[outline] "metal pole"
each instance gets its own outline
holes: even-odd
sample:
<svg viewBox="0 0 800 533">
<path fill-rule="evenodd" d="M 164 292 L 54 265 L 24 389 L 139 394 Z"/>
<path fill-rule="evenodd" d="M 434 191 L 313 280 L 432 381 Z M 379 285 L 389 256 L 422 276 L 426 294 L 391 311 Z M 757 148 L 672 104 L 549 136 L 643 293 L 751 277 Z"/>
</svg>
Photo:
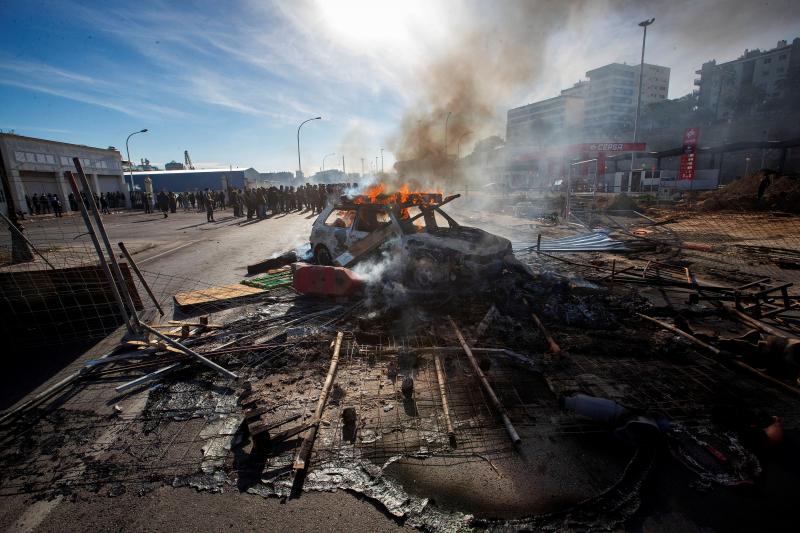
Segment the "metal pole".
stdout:
<svg viewBox="0 0 800 533">
<path fill-rule="evenodd" d="M 132 193 L 134 189 L 133 176 L 132 174 L 133 166 L 130 156 L 129 145 L 129 140 L 132 136 L 141 133 L 145 133 L 149 129 L 145 128 L 141 130 L 130 134 L 126 139 L 126 153 L 129 164 L 129 168 L 130 188 L 129 193 Z M 131 200 L 131 207 L 133 207 L 132 203 L 132 199 L 128 198 Z"/>
<path fill-rule="evenodd" d="M 123 276 L 107 234 L 89 184 L 78 157 L 74 157 L 73 161 L 81 181 L 95 220 L 98 232 L 103 241 L 109 256 L 109 261 L 111 265 L 111 271 L 116 277 L 119 287 L 120 293 L 129 309 L 134 325 L 138 325 L 139 321 L 134 304 L 127 287 L 125 278 Z"/>
<path fill-rule="evenodd" d="M 168 344 L 197 359 L 198 361 L 231 379 L 238 379 L 238 375 L 213 362 L 203 356 L 180 343 L 166 336 L 144 323 L 139 324 L 145 329 Z"/>
<path fill-rule="evenodd" d="M 154 295 L 149 285 L 146 281 L 143 275 L 128 251 L 123 242 L 119 242 L 118 246 L 127 260 L 130 266 L 139 279 L 148 294 L 158 310 L 161 316 L 165 314 Z"/>
<path fill-rule="evenodd" d="M 33 260 L 33 255 L 28 245 L 27 239 L 21 238 L 24 228 L 17 218 L 17 213 L 13 195 L 6 170 L 5 163 L 2 151 L 0 151 L 0 177 L 3 189 L 6 199 L 6 203 L 10 225 L 19 232 L 11 231 L 11 242 L 12 246 L 11 253 L 12 263 L 28 262 Z"/>
<path fill-rule="evenodd" d="M 640 22 L 639 26 L 643 27 L 643 34 L 641 58 L 638 95 L 637 96 L 637 104 L 635 117 L 633 142 L 637 143 L 638 127 L 642 94 L 643 78 L 644 67 L 645 49 L 647 26 L 653 23 L 655 19 L 651 17 L 651 19 Z M 632 173 L 634 169 L 635 161 L 635 151 L 632 151 L 631 156 L 631 181 L 632 179 Z"/>
<path fill-rule="evenodd" d="M 444 152 L 445 158 L 447 157 L 448 141 L 447 139 L 448 135 L 448 127 L 449 119 L 451 115 L 451 114 L 450 110 L 448 112 L 445 123 L 444 140 Z"/>
<path fill-rule="evenodd" d="M 345 157 L 346 156 L 342 155 L 342 173 L 346 175 Z"/>
<path fill-rule="evenodd" d="M 300 153 L 300 130 L 304 124 L 310 121 L 315 120 L 319 120 L 323 117 L 315 117 L 306 120 L 300 123 L 297 130 L 297 144 L 298 166 L 298 175 L 302 174 L 301 158 Z"/>
<path fill-rule="evenodd" d="M 381 173 L 384 173 L 384 158 L 383 156 L 384 148 L 380 148 L 381 166 Z"/>
<path fill-rule="evenodd" d="M 136 333 L 130 323 L 130 318 L 127 312 L 115 280 L 112 274 L 101 248 L 87 211 L 85 204 L 82 200 L 81 194 L 72 172 L 67 172 L 66 174 L 72 190 L 87 228 L 87 232 L 91 239 L 99 259 L 100 264 L 110 283 L 113 295 L 118 307 L 118 310 L 130 334 Z"/>
</svg>

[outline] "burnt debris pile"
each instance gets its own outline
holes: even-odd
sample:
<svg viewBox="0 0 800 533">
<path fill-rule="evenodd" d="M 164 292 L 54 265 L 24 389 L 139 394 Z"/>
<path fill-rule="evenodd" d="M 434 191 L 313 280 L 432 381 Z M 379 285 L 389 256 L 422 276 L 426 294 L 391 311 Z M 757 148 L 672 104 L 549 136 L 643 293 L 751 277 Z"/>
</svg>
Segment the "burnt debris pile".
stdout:
<svg viewBox="0 0 800 533">
<path fill-rule="evenodd" d="M 348 489 L 380 503 L 387 512 L 410 525 L 432 530 L 495 529 L 611 529 L 635 519 L 648 481 L 660 469 L 678 464 L 693 490 L 705 491 L 756 483 L 779 453 L 786 433 L 797 432 L 800 352 L 797 297 L 791 283 L 719 266 L 713 246 L 698 246 L 686 221 L 655 220 L 631 212 L 606 221 L 605 231 L 575 231 L 544 224 L 533 233 L 481 236 L 437 250 L 428 243 L 418 255 L 399 259 L 377 247 L 355 269 L 299 263 L 292 253 L 244 286 L 258 291 L 232 297 L 222 291 L 175 295 L 183 320 L 141 322 L 141 333 L 97 358 L 79 361 L 74 373 L 3 418 L 2 490 L 72 498 L 148 491 L 162 484 L 290 498 L 302 497 L 302 491 Z M 485 240 L 508 243 L 487 255 L 468 247 Z M 484 268 L 465 270 L 465 261 L 480 263 Z"/>
</svg>

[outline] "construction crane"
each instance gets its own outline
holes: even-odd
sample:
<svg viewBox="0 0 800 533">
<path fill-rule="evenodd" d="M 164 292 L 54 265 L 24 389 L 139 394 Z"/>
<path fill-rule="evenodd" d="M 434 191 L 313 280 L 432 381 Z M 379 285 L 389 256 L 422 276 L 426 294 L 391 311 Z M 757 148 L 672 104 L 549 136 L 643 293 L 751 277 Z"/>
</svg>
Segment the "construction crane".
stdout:
<svg viewBox="0 0 800 533">
<path fill-rule="evenodd" d="M 195 169 L 187 149 L 184 152 L 185 164 L 185 168 L 189 170 L 195 170 Z"/>
</svg>

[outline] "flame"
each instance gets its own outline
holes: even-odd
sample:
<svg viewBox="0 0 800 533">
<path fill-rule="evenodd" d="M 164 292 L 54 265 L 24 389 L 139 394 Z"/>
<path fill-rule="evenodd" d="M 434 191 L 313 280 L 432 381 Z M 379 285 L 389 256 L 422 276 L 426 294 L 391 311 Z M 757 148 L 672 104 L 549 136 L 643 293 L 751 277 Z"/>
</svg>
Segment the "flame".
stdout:
<svg viewBox="0 0 800 533">
<path fill-rule="evenodd" d="M 442 202 L 442 191 L 412 191 L 407 183 L 400 186 L 398 191 L 393 193 L 387 192 L 387 186 L 383 183 L 379 183 L 366 189 L 364 193 L 353 197 L 351 201 L 355 204 L 364 204 L 368 203 L 384 205 L 393 204 L 428 205 Z"/>
</svg>

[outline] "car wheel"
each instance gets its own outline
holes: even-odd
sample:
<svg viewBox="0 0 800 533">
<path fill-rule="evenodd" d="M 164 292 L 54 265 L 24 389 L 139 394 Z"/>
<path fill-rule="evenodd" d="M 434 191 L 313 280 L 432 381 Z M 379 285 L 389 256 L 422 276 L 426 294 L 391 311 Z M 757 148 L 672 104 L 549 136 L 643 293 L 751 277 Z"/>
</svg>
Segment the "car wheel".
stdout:
<svg viewBox="0 0 800 533">
<path fill-rule="evenodd" d="M 333 264 L 333 261 L 330 253 L 326 246 L 322 245 L 318 245 L 314 251 L 314 255 L 315 263 L 319 265 L 329 266 Z"/>
<path fill-rule="evenodd" d="M 412 260 L 410 273 L 413 286 L 418 289 L 427 290 L 433 289 L 442 284 L 446 278 L 446 272 L 444 267 L 432 257 L 428 255 L 421 255 Z"/>
</svg>

